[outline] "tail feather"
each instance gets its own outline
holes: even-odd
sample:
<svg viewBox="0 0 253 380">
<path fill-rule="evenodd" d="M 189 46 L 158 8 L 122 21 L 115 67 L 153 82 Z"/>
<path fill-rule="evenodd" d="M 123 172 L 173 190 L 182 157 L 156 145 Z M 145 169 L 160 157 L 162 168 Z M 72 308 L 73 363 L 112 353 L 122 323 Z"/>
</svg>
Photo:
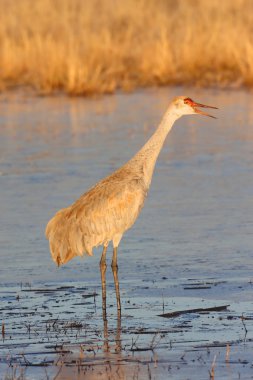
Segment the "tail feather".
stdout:
<svg viewBox="0 0 253 380">
<path fill-rule="evenodd" d="M 68 238 L 69 244 L 79 257 L 83 255 L 84 246 L 83 245 L 82 233 L 79 227 L 73 224 L 72 224 L 68 232 Z"/>
<path fill-rule="evenodd" d="M 83 236 L 82 232 L 79 227 L 74 224 L 69 214 L 70 208 L 65 208 L 56 213 L 54 217 L 48 222 L 46 229 L 45 234 L 49 241 L 50 249 L 53 261 L 59 266 L 66 263 L 70 260 L 76 256 L 83 256 L 85 251 L 85 247 L 83 241 Z"/>
</svg>

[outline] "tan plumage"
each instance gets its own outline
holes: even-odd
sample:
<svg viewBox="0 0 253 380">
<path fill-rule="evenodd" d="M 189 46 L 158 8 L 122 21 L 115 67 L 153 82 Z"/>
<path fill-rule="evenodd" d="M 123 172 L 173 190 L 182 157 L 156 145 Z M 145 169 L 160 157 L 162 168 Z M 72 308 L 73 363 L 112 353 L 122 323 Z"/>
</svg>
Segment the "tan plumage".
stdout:
<svg viewBox="0 0 253 380">
<path fill-rule="evenodd" d="M 46 235 L 50 242 L 50 247 L 53 259 L 56 263 L 61 264 L 65 263 L 75 256 L 82 256 L 84 252 L 92 257 L 92 248 L 101 245 L 108 245 L 109 241 L 113 240 L 114 244 L 118 245 L 123 232 L 131 227 L 137 217 L 144 202 L 146 192 L 145 187 L 141 178 L 137 176 L 133 179 L 131 170 L 126 178 L 127 170 L 125 167 L 116 172 L 101 181 L 86 193 L 81 196 L 73 205 L 67 208 L 60 210 L 49 222 L 46 229 Z M 124 181 L 121 180 L 124 175 Z"/>
<path fill-rule="evenodd" d="M 115 172 L 99 182 L 70 206 L 59 211 L 55 215 L 49 222 L 46 228 L 46 236 L 49 240 L 50 248 L 53 260 L 59 265 L 66 263 L 76 256 L 81 256 L 85 253 L 92 256 L 92 249 L 97 246 L 102 245 L 106 248 L 111 240 L 114 246 L 117 250 L 122 234 L 133 225 L 141 210 L 151 182 L 153 172 L 157 158 L 166 137 L 176 119 L 185 114 L 190 114 L 203 112 L 196 109 L 195 106 L 205 106 L 196 103 L 186 97 L 178 97 L 170 105 L 162 121 L 156 131 L 140 151 L 129 161 Z"/>
</svg>

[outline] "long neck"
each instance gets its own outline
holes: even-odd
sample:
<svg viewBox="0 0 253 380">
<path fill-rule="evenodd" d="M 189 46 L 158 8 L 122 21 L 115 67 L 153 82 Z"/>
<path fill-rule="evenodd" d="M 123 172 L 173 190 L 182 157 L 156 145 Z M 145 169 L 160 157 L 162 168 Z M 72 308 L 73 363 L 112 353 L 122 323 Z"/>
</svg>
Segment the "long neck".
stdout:
<svg viewBox="0 0 253 380">
<path fill-rule="evenodd" d="M 174 123 L 179 117 L 179 116 L 172 112 L 170 107 L 165 114 L 162 120 L 157 129 L 144 146 L 137 153 L 128 163 L 132 166 L 136 166 L 143 170 L 144 178 L 147 188 L 149 187 L 151 182 L 154 169 L 157 159 L 165 140 L 172 127 Z"/>
</svg>

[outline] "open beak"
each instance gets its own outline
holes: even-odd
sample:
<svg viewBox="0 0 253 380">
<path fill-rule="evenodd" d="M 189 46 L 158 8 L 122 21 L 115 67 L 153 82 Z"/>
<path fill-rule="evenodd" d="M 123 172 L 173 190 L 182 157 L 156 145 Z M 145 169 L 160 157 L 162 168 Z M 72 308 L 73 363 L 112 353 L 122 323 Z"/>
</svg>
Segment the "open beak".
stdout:
<svg viewBox="0 0 253 380">
<path fill-rule="evenodd" d="M 214 109 L 218 109 L 217 107 L 205 105 L 203 104 L 197 103 L 193 101 L 192 104 L 191 104 L 195 112 L 195 113 L 207 116 L 212 118 L 216 118 L 215 119 L 217 118 L 213 116 L 196 108 L 196 107 L 207 108 Z"/>
</svg>

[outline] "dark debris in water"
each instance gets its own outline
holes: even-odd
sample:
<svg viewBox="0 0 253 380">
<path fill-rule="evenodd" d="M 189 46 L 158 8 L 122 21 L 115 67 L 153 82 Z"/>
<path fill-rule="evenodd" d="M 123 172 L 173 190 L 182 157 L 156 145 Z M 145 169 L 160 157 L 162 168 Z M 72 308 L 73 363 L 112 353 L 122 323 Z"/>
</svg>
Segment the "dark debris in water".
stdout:
<svg viewBox="0 0 253 380">
<path fill-rule="evenodd" d="M 189 309 L 177 311 L 161 314 L 157 315 L 160 317 L 168 318 L 172 318 L 180 316 L 185 314 L 196 313 L 203 313 L 218 312 L 225 311 L 231 305 L 225 305 L 221 306 L 218 306 L 205 308 L 201 308 Z"/>
<path fill-rule="evenodd" d="M 247 321 L 251 320 L 253 315 L 247 312 L 242 315 L 227 304 L 219 306 L 199 298 L 166 298 L 162 296 L 132 297 L 128 295 L 122 297 L 122 318 L 118 319 L 113 288 L 108 290 L 108 322 L 102 320 L 101 294 L 94 288 L 87 289 L 81 286 L 60 284 L 60 286 L 22 287 L 22 296 L 18 299 L 14 297 L 9 304 L 9 298 L 3 299 L 0 314 L 2 322 L 2 334 L 0 372 L 5 374 L 10 366 L 25 368 L 28 374 L 40 373 L 42 378 L 44 369 L 53 374 L 52 379 L 60 369 L 62 379 L 77 378 L 78 373 L 86 374 L 92 369 L 98 378 L 99 374 L 109 362 L 111 367 L 108 371 L 120 370 L 124 367 L 126 371 L 140 371 L 139 379 L 144 378 L 149 373 L 159 379 L 163 379 L 166 374 L 175 372 L 187 365 L 195 369 L 205 363 L 205 375 L 207 366 L 211 367 L 214 354 L 218 355 L 217 350 L 227 350 L 227 345 L 239 347 L 241 343 L 252 348 L 250 335 L 252 331 Z M 240 360 L 245 360 L 245 367 L 250 366 L 250 358 L 245 356 Z M 163 308 L 177 310 L 169 313 L 160 313 Z M 169 327 L 164 318 L 170 318 Z M 88 298 L 89 302 L 81 302 Z M 19 292 L 16 288 L 14 294 Z M 134 378 L 130 374 L 128 378 Z"/>
</svg>

